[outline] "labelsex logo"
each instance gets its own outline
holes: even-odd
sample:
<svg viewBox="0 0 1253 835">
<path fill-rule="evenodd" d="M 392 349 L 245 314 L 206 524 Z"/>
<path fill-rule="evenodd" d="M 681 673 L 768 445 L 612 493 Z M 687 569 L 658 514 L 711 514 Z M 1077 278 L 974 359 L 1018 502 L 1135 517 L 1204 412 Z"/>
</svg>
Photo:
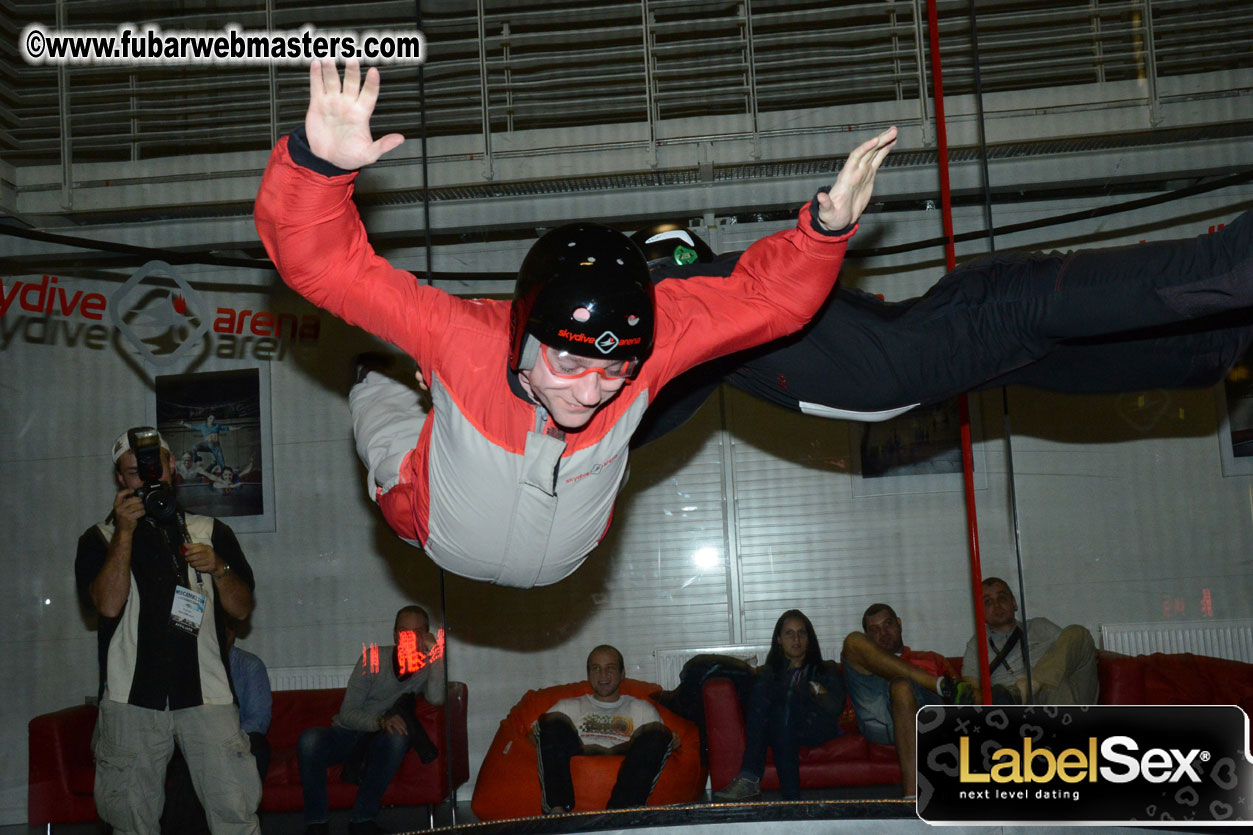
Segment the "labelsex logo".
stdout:
<svg viewBox="0 0 1253 835">
<path fill-rule="evenodd" d="M 1137 742 L 1129 736 L 1117 735 L 1106 739 L 1098 745 L 1097 737 L 1089 737 L 1087 751 L 1075 747 L 1067 748 L 1057 755 L 1045 748 L 1033 748 L 1031 737 L 1024 739 L 1021 753 L 1013 748 L 1003 748 L 994 753 L 991 759 L 996 763 L 988 773 L 971 770 L 968 737 L 960 737 L 960 779 L 962 783 L 1014 783 L 1049 782 L 1055 777 L 1067 783 L 1086 781 L 1095 783 L 1099 777 L 1114 783 L 1128 783 L 1142 777 L 1150 783 L 1177 782 L 1185 778 L 1193 782 L 1200 782 L 1201 778 L 1194 767 L 1194 761 L 1209 761 L 1209 752 L 1193 748 L 1185 753 L 1179 749 L 1150 748 L 1136 758 L 1127 753 L 1140 751 Z M 1115 763 L 1119 767 L 1100 765 L 1102 759 Z"/>
</svg>

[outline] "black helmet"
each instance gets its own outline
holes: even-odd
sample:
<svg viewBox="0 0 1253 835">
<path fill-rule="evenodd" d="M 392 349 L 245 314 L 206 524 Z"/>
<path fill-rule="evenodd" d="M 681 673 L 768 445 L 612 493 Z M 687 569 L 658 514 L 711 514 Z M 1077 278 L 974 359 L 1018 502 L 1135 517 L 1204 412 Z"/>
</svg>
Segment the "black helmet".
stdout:
<svg viewBox="0 0 1253 835">
<path fill-rule="evenodd" d="M 519 271 L 511 310 L 509 367 L 516 373 L 524 364 L 523 356 L 528 334 L 542 343 L 584 357 L 641 361 L 652 349 L 654 325 L 654 293 L 647 263 L 638 248 L 623 233 L 599 224 L 583 222 L 563 226 L 545 233 L 530 249 Z"/>
<path fill-rule="evenodd" d="M 685 265 L 693 263 L 708 263 L 713 261 L 715 256 L 712 250 L 702 239 L 681 223 L 663 222 L 638 230 L 630 238 L 644 253 L 651 266 L 661 260 L 666 265 Z"/>
</svg>

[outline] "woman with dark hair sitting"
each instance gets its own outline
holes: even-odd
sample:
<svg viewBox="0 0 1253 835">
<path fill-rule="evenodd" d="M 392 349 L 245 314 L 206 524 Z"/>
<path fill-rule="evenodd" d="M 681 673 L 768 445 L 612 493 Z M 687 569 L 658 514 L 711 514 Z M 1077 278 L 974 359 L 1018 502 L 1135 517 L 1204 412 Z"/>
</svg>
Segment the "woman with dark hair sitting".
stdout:
<svg viewBox="0 0 1253 835">
<path fill-rule="evenodd" d="M 822 660 L 819 642 L 809 619 L 798 609 L 783 612 L 775 625 L 770 649 L 764 665 L 757 672 L 746 715 L 746 744 L 739 775 L 713 797 L 718 800 L 748 800 L 760 797 L 760 781 L 764 772 L 767 746 L 772 749 L 783 800 L 800 799 L 799 748 L 820 744 L 840 735 L 839 719 L 845 704 L 843 677 L 836 662 Z"/>
</svg>

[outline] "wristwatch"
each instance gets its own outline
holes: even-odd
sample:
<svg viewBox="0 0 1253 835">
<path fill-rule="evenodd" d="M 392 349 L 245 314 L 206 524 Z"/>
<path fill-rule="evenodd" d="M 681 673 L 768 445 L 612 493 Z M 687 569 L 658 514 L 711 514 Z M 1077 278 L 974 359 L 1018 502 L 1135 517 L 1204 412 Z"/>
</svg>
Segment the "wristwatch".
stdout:
<svg viewBox="0 0 1253 835">
<path fill-rule="evenodd" d="M 221 572 L 216 574 L 211 575 L 215 580 L 219 580 L 224 578 L 230 571 L 231 567 L 229 563 L 223 563 L 223 567 Z"/>
</svg>

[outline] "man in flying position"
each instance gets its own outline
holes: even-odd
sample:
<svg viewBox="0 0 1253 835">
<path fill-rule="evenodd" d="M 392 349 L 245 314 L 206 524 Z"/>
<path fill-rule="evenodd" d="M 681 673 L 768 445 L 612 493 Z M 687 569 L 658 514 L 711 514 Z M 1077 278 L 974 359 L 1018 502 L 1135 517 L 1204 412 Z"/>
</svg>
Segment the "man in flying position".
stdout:
<svg viewBox="0 0 1253 835">
<path fill-rule="evenodd" d="M 431 389 L 431 414 L 419 410 L 415 391 L 376 373 L 365 374 L 349 398 L 358 450 L 369 470 L 373 493 L 391 527 L 449 571 L 474 579 L 523 588 L 557 582 L 575 570 L 608 530 L 615 498 L 625 481 L 628 444 L 648 405 L 667 382 L 696 364 L 779 338 L 805 325 L 833 287 L 849 237 L 870 198 L 875 172 L 896 141 L 895 128 L 884 132 L 852 152 L 833 186 L 800 209 L 796 228 L 768 237 L 747 250 L 730 276 L 694 277 L 653 287 L 643 255 L 622 233 L 594 224 L 573 224 L 550 231 L 533 246 L 520 269 L 515 301 L 466 300 L 425 285 L 373 253 L 351 198 L 354 173 L 404 141 L 397 133 L 373 140 L 368 126 L 380 85 L 375 68 L 362 81 L 359 65 L 349 61 L 342 83 L 332 63 L 312 63 L 310 104 L 304 129 L 276 145 L 261 186 L 255 212 L 258 231 L 283 279 L 306 298 L 398 347 L 415 359 Z"/>
</svg>

